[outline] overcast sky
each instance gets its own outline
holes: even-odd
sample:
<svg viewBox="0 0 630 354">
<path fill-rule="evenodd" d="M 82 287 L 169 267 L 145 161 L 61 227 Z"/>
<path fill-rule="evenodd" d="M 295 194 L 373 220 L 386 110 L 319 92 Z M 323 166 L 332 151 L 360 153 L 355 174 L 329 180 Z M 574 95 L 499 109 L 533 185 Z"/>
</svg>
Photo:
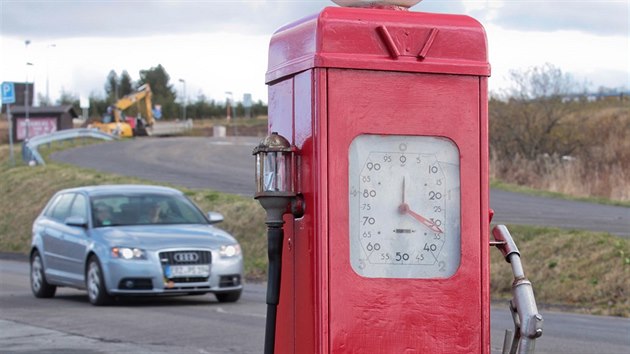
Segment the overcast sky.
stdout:
<svg viewBox="0 0 630 354">
<path fill-rule="evenodd" d="M 188 98 L 195 99 L 200 93 L 217 100 L 224 100 L 228 90 L 239 101 L 244 93 L 252 93 L 255 100 L 267 101 L 267 91 L 264 81 L 267 64 L 268 43 L 273 32 L 282 25 L 319 11 L 326 6 L 337 6 L 328 0 L 200 0 L 178 1 L 154 0 L 0 0 L 0 81 L 35 81 L 36 91 L 45 97 L 47 80 L 51 99 L 57 99 L 62 89 L 77 96 L 103 95 L 106 78 L 111 69 L 119 74 L 126 69 L 134 81 L 139 78 L 139 71 L 162 64 L 170 76 L 175 89 L 182 95 L 183 84 L 178 79 L 185 79 Z M 594 91 L 600 86 L 630 89 L 630 0 L 424 0 L 410 10 L 419 11 L 464 14 L 477 18 L 487 30 L 492 76 L 489 83 L 491 91 L 498 92 L 509 85 L 508 74 L 510 70 L 522 70 L 547 63 L 557 66 L 580 82 L 588 82 Z M 27 48 L 24 40 L 31 40 Z"/>
</svg>

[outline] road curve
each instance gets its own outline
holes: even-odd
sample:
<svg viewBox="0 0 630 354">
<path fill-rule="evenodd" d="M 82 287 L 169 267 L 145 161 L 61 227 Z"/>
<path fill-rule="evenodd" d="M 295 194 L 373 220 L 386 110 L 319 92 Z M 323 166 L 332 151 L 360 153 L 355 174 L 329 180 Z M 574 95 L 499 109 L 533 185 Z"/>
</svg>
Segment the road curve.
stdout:
<svg viewBox="0 0 630 354">
<path fill-rule="evenodd" d="M 106 172 L 138 177 L 158 182 L 165 182 L 193 189 L 201 189 L 208 188 L 220 191 L 248 196 L 254 196 L 254 171 L 252 151 L 261 138 L 248 137 L 209 138 L 205 137 L 173 137 L 171 138 L 141 138 L 122 141 L 105 143 L 70 149 L 54 153 L 51 158 L 56 161 L 87 167 Z M 495 213 L 493 223 L 536 225 L 609 232 L 630 239 L 630 208 L 595 204 L 521 194 L 493 189 L 490 194 L 490 204 Z"/>
</svg>

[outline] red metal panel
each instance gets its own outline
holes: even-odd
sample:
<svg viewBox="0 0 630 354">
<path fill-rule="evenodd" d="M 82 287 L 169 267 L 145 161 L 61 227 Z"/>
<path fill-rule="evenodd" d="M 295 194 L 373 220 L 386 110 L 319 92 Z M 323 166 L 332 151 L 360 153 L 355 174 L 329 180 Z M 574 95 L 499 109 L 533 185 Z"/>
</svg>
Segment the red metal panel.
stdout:
<svg viewBox="0 0 630 354">
<path fill-rule="evenodd" d="M 427 72 L 489 76 L 490 68 L 487 58 L 486 37 L 482 26 L 475 20 L 467 16 L 378 9 L 329 7 L 318 14 L 301 20 L 278 30 L 271 39 L 266 81 L 269 83 L 314 67 L 331 68 L 346 68 L 412 72 Z M 383 39 L 383 32 L 387 32 L 391 40 Z M 392 56 L 392 49 L 400 54 Z"/>
<path fill-rule="evenodd" d="M 329 204 L 330 324 L 331 352 L 369 352 L 396 353 L 411 350 L 424 353 L 484 353 L 485 342 L 482 322 L 487 316 L 488 309 L 481 306 L 484 293 L 481 275 L 484 270 L 480 240 L 487 238 L 480 234 L 481 206 L 488 203 L 481 194 L 480 131 L 480 110 L 479 77 L 469 76 L 417 74 L 330 69 L 328 76 L 329 151 L 328 178 Z M 359 277 L 352 269 L 349 261 L 348 186 L 348 146 L 358 134 L 384 134 L 444 136 L 453 140 L 460 150 L 462 254 L 460 268 L 450 279 L 380 279 Z"/>
<path fill-rule="evenodd" d="M 317 195 L 314 172 L 318 165 L 313 138 L 313 86 L 312 71 L 307 71 L 294 76 L 294 82 L 295 94 L 294 98 L 295 118 L 295 144 L 300 153 L 298 189 L 303 195 L 306 208 L 309 212 L 294 222 L 294 234 L 293 247 L 295 270 L 294 277 L 295 291 L 294 312 L 296 316 L 294 334 L 296 338 L 295 353 L 317 353 L 317 323 L 318 319 L 316 305 L 322 295 L 317 289 L 316 279 L 318 272 L 315 261 L 315 243 L 317 235 L 315 231 L 317 227 L 316 222 L 319 218 L 319 214 L 315 208 Z"/>
<path fill-rule="evenodd" d="M 285 137 L 289 142 L 293 143 L 293 79 L 292 77 L 268 87 L 268 113 L 270 118 L 268 122 L 269 128 L 269 132 L 276 132 Z"/>
<path fill-rule="evenodd" d="M 489 246 L 490 228 L 489 182 L 489 132 L 488 111 L 487 78 L 482 77 L 480 80 L 480 111 L 479 115 L 480 119 L 480 148 L 481 198 L 481 218 L 480 223 L 481 235 L 480 239 L 481 261 L 482 297 L 482 310 L 483 346 L 484 352 L 490 353 L 490 268 Z"/>
<path fill-rule="evenodd" d="M 295 281 L 295 270 L 294 254 L 292 245 L 294 241 L 294 219 L 287 213 L 284 217 L 285 222 L 284 231 L 284 240 L 282 260 L 281 283 L 280 295 L 277 313 L 276 335 L 275 346 L 275 353 L 295 353 L 295 347 L 297 340 L 295 333 L 296 325 L 295 320 L 296 316 L 295 297 L 295 292 L 296 288 Z"/>
<path fill-rule="evenodd" d="M 327 125 L 327 91 L 325 70 L 316 69 L 295 75 L 295 141 L 300 153 L 300 166 L 299 189 L 304 198 L 306 210 L 304 217 L 295 221 L 295 301 L 296 326 L 295 331 L 296 340 L 294 353 L 328 353 L 328 311 L 328 232 Z"/>
<path fill-rule="evenodd" d="M 330 283 L 329 244 L 329 197 L 330 193 L 328 175 L 329 167 L 328 106 L 327 96 L 328 92 L 327 69 L 314 69 L 314 90 L 313 105 L 315 109 L 314 124 L 315 157 L 318 167 L 314 176 L 317 188 L 316 211 L 317 212 L 315 241 L 316 249 L 315 266 L 318 273 L 317 283 L 319 292 L 316 307 L 319 316 L 318 329 L 318 347 L 316 353 L 329 353 L 330 339 L 330 331 L 329 327 L 330 317 L 330 294 L 329 287 Z"/>
<path fill-rule="evenodd" d="M 292 221 L 285 216 L 285 242 L 283 250 L 283 265 L 280 302 L 278 312 L 276 353 L 322 353 L 328 351 L 328 312 L 327 305 L 328 301 L 327 254 L 327 179 L 323 176 L 327 174 L 326 156 L 326 95 L 325 70 L 308 70 L 269 87 L 269 131 L 277 131 L 295 144 L 299 151 L 299 166 L 298 189 L 303 195 L 307 212 L 302 218 Z"/>
</svg>

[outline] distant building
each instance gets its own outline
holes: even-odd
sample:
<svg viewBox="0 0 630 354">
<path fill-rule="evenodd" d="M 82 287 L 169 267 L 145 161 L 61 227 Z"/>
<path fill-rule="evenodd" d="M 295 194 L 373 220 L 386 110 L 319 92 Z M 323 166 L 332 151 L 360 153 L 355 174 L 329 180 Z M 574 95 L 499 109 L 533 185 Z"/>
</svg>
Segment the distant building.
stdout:
<svg viewBox="0 0 630 354">
<path fill-rule="evenodd" d="M 26 138 L 31 138 L 38 135 L 46 134 L 61 130 L 73 128 L 73 119 L 79 117 L 72 105 L 39 107 L 28 107 L 29 118 L 28 127 L 28 135 L 27 133 L 26 110 L 24 106 L 13 106 L 12 104 L 11 109 L 13 128 L 13 137 L 14 141 L 22 141 Z"/>
<path fill-rule="evenodd" d="M 580 101 L 584 101 L 591 102 L 605 100 L 611 100 L 628 101 L 630 97 L 630 91 L 620 92 L 613 90 L 609 91 L 593 93 L 589 93 L 571 94 L 563 96 L 562 99 L 563 102 Z"/>
</svg>

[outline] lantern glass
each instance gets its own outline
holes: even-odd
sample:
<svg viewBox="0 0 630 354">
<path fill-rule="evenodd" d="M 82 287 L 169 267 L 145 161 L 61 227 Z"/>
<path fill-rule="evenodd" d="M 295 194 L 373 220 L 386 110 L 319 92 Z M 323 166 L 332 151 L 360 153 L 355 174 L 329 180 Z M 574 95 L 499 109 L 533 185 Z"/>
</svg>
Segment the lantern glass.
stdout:
<svg viewBox="0 0 630 354">
<path fill-rule="evenodd" d="M 271 151 L 261 152 L 256 155 L 257 193 L 293 193 L 293 186 L 291 174 L 291 160 L 292 154 L 289 152 Z"/>
</svg>

